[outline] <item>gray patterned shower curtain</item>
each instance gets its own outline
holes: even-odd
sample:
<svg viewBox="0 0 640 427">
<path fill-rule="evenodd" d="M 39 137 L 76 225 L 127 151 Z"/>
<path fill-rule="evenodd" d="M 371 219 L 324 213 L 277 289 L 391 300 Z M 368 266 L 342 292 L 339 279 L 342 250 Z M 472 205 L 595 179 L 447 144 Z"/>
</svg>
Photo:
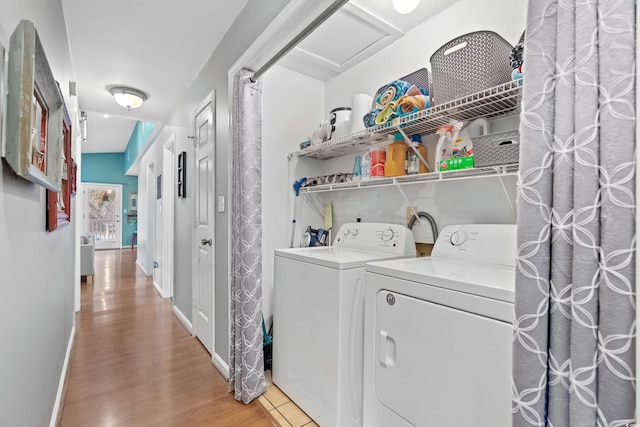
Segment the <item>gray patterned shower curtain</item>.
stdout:
<svg viewBox="0 0 640 427">
<path fill-rule="evenodd" d="M 229 391 L 233 391 L 235 399 L 247 403 L 264 393 L 267 387 L 263 367 L 262 338 L 262 270 L 261 177 L 261 100 L 262 92 L 260 81 L 253 83 L 248 79 L 253 73 L 247 70 L 241 70 L 234 75 L 233 91 L 232 140 L 233 163 L 232 168 L 232 229 L 231 233 L 232 247 L 231 274 L 232 281 L 231 298 L 230 376 Z"/>
<path fill-rule="evenodd" d="M 625 426 L 634 421 L 635 401 L 635 252 L 636 244 L 635 211 L 636 142 L 635 137 L 635 2 L 631 0 L 529 0 L 525 45 L 523 103 L 521 118 L 521 146 L 518 212 L 518 254 L 514 332 L 513 426 Z"/>
</svg>

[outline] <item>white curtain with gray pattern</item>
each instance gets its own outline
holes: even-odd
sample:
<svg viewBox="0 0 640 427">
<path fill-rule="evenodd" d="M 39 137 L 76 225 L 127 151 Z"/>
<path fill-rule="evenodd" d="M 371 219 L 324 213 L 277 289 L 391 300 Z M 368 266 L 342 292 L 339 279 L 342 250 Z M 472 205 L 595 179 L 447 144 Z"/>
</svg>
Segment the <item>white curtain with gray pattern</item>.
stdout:
<svg viewBox="0 0 640 427">
<path fill-rule="evenodd" d="M 518 257 L 516 287 L 513 388 L 513 426 L 627 426 L 634 422 L 635 403 L 635 251 L 636 245 L 635 212 L 636 145 L 635 140 L 635 2 L 631 0 L 529 0 L 525 47 L 523 102 L 521 118 L 521 146 L 518 212 Z"/>
<path fill-rule="evenodd" d="M 264 374 L 262 339 L 262 270 L 261 177 L 261 100 L 262 92 L 260 82 L 253 83 L 248 79 L 253 73 L 247 70 L 240 70 L 234 77 L 232 127 L 232 152 L 233 156 L 232 177 L 232 249 L 231 272 L 232 283 L 231 296 L 230 381 L 229 390 L 234 392 L 235 399 L 247 404 L 266 391 L 267 386 Z"/>
</svg>

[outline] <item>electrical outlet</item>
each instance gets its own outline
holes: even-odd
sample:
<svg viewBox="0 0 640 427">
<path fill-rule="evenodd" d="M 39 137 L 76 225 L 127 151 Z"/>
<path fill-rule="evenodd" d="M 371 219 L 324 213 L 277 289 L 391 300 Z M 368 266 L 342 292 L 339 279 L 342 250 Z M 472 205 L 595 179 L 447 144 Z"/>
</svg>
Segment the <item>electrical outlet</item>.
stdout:
<svg viewBox="0 0 640 427">
<path fill-rule="evenodd" d="M 217 210 L 220 214 L 221 213 L 225 211 L 225 197 L 223 196 L 218 196 L 218 205 Z"/>
</svg>

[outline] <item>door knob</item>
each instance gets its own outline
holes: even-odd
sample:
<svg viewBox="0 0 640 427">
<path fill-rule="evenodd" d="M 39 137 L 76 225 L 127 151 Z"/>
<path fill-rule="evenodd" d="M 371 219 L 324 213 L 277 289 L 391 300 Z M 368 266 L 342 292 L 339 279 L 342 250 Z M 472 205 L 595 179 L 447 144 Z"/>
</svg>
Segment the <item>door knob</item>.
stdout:
<svg viewBox="0 0 640 427">
<path fill-rule="evenodd" d="M 212 239 L 202 239 L 201 242 L 202 246 L 210 245 L 211 247 L 212 243 Z"/>
</svg>

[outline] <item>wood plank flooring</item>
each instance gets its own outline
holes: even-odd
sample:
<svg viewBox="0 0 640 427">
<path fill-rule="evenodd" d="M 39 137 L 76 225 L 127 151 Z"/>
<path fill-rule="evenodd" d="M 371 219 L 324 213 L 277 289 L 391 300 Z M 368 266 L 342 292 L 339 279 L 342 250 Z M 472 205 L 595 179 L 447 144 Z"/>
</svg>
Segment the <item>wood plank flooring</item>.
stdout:
<svg viewBox="0 0 640 427">
<path fill-rule="evenodd" d="M 87 426 L 234 426 L 269 427 L 273 425 L 270 417 L 257 400 L 248 405 L 235 401 L 232 394 L 227 392 L 227 382 L 211 364 L 209 354 L 199 341 L 190 335 L 172 314 L 172 301 L 161 299 L 154 289 L 150 278 L 146 278 L 135 264 L 135 250 L 96 251 L 96 272 L 91 283 L 82 283 L 81 299 L 82 307 L 76 318 L 76 334 L 59 425 L 63 427 Z"/>
</svg>

